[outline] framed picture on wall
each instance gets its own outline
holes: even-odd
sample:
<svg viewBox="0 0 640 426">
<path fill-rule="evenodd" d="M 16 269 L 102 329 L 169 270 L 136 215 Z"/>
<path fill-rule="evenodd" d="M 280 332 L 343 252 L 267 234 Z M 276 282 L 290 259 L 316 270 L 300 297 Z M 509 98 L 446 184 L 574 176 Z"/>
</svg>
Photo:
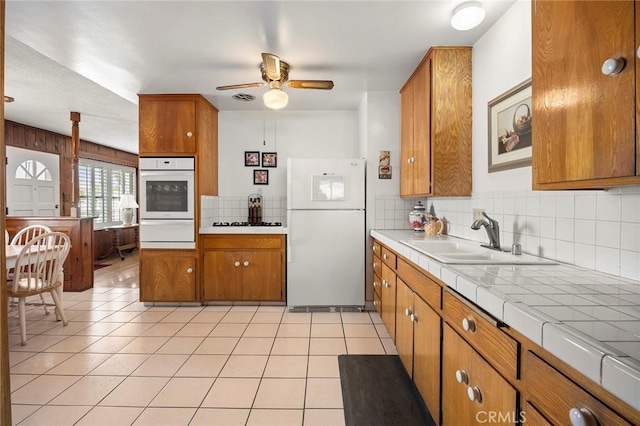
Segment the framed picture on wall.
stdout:
<svg viewBox="0 0 640 426">
<path fill-rule="evenodd" d="M 254 176 L 253 181 L 254 185 L 268 185 L 269 174 L 269 170 L 254 170 L 253 174 Z"/>
<path fill-rule="evenodd" d="M 489 173 L 531 165 L 532 147 L 531 127 L 532 121 L 532 102 L 531 79 L 528 79 L 492 100 L 488 104 L 488 169 Z"/>
<path fill-rule="evenodd" d="M 259 167 L 260 165 L 260 152 L 258 151 L 246 151 L 244 152 L 244 156 L 245 166 L 248 167 Z"/>
<path fill-rule="evenodd" d="M 262 152 L 262 165 L 263 169 L 268 167 L 273 168 L 277 167 L 277 153 L 275 152 Z"/>
</svg>

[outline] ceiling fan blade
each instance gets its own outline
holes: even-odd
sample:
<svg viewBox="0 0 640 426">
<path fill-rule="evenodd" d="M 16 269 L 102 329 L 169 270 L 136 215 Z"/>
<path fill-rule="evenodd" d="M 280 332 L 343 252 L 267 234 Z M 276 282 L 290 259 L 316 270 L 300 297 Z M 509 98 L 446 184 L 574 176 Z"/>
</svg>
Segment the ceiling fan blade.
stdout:
<svg viewBox="0 0 640 426">
<path fill-rule="evenodd" d="M 255 83 L 250 83 L 231 85 L 223 86 L 219 86 L 215 88 L 218 90 L 230 90 L 243 88 L 247 88 L 260 87 L 265 85 L 266 83 L 262 82 L 259 82 Z"/>
<path fill-rule="evenodd" d="M 262 53 L 263 60 L 265 72 L 267 76 L 270 80 L 281 80 L 281 72 L 280 61 L 279 57 L 270 53 Z"/>
<path fill-rule="evenodd" d="M 333 81 L 329 80 L 291 80 L 286 83 L 289 87 L 300 89 L 312 89 L 331 90 L 334 86 Z"/>
</svg>

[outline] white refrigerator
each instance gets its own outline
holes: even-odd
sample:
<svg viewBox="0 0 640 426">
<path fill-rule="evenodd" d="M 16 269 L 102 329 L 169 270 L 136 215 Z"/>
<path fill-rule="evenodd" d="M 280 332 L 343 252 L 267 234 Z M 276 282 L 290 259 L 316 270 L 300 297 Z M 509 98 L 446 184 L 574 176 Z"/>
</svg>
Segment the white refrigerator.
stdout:
<svg viewBox="0 0 640 426">
<path fill-rule="evenodd" d="M 365 160 L 361 158 L 349 159 L 290 159 L 287 163 L 287 304 L 289 308 L 360 308 L 364 307 L 365 286 Z"/>
</svg>

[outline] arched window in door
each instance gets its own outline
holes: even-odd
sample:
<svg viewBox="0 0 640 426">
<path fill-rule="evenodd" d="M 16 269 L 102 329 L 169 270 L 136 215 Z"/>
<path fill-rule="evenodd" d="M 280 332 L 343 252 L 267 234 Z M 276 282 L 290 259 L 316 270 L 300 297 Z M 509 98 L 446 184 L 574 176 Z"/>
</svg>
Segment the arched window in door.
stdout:
<svg viewBox="0 0 640 426">
<path fill-rule="evenodd" d="M 15 174 L 15 179 L 21 179 L 30 180 L 32 179 L 40 181 L 52 181 L 52 177 L 50 171 L 44 164 L 39 161 L 35 160 L 24 160 L 17 168 Z"/>
</svg>

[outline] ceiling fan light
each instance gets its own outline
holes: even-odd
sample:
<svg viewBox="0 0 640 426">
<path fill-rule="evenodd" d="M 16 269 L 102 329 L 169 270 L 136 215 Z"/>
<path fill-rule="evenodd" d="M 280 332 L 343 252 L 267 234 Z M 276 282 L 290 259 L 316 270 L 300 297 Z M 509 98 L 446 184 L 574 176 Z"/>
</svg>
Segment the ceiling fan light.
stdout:
<svg viewBox="0 0 640 426">
<path fill-rule="evenodd" d="M 485 16 L 485 12 L 480 2 L 474 1 L 469 1 L 459 4 L 453 11 L 451 20 L 451 24 L 454 29 L 461 31 L 465 31 L 474 28 L 482 22 Z"/>
<path fill-rule="evenodd" d="M 271 109 L 279 109 L 283 108 L 287 105 L 288 101 L 288 96 L 285 92 L 278 88 L 273 88 L 268 91 L 264 93 L 263 97 L 264 105 Z"/>
</svg>

